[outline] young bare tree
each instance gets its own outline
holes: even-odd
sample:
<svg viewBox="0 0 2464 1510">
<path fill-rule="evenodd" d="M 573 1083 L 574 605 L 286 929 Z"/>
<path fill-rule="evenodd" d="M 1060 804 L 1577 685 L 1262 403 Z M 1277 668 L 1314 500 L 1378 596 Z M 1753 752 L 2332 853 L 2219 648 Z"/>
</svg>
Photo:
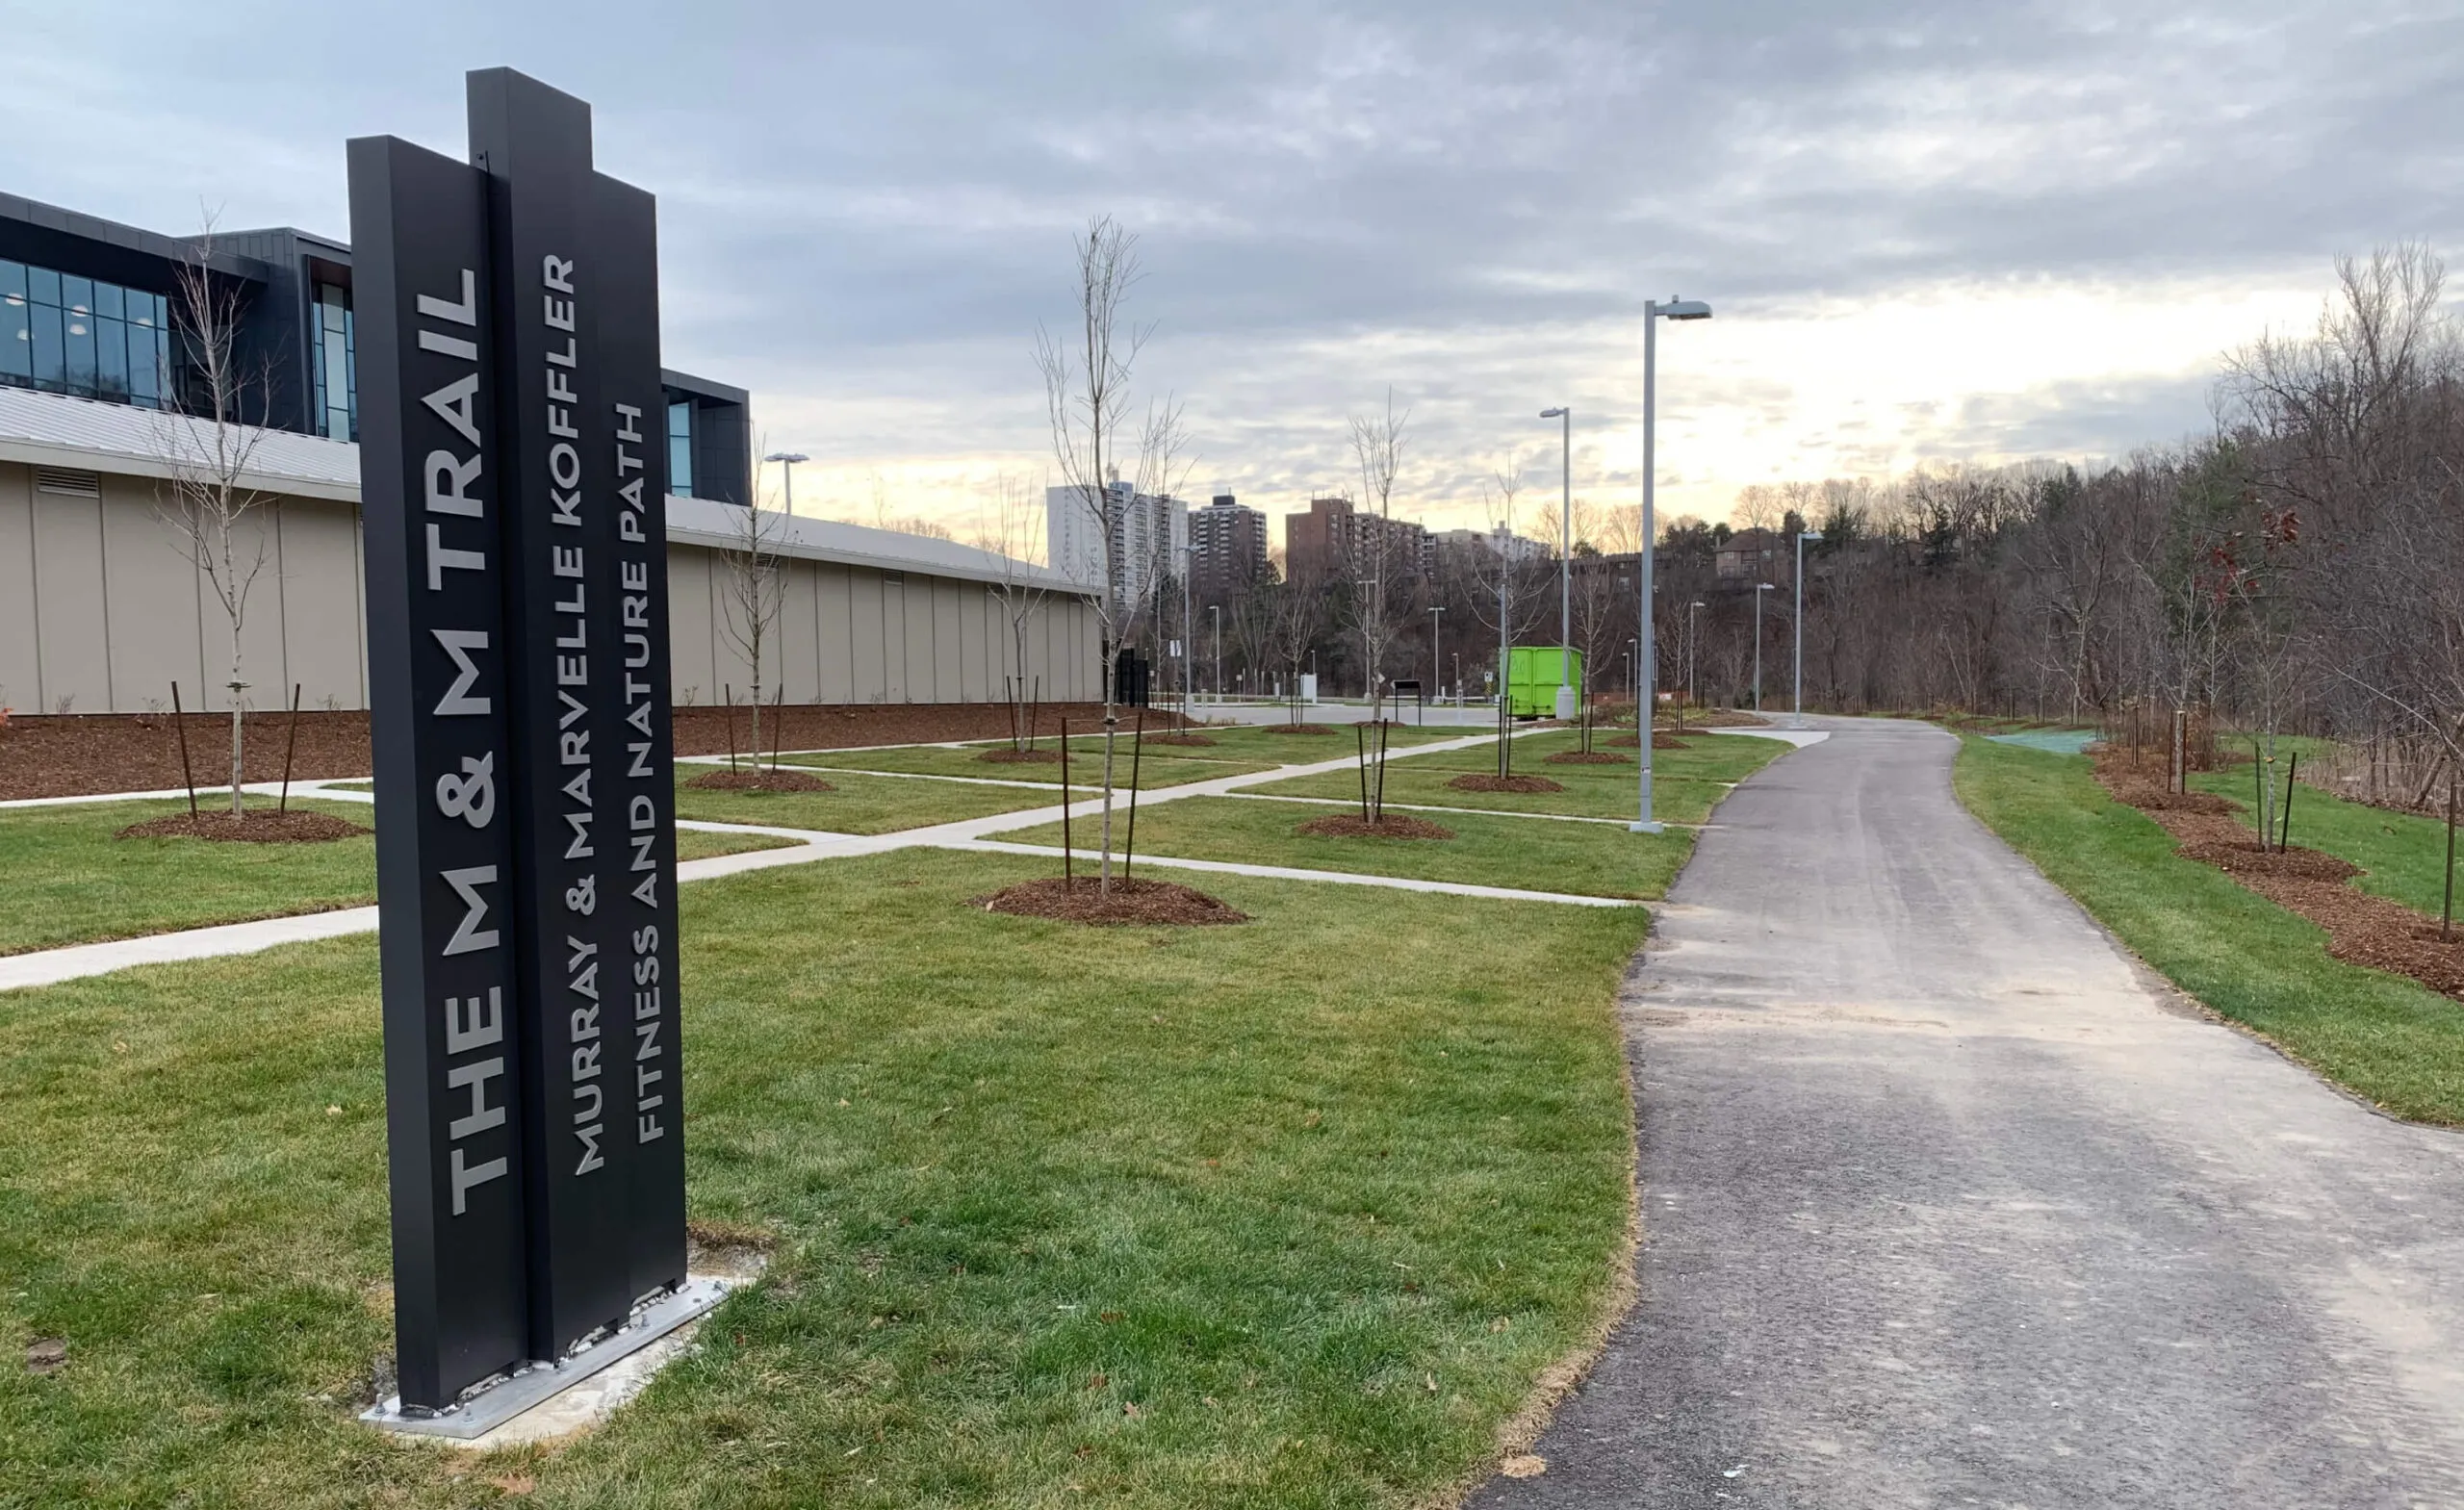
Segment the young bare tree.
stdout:
<svg viewBox="0 0 2464 1510">
<path fill-rule="evenodd" d="M 265 436 L 262 409 L 270 384 L 270 367 L 244 354 L 238 341 L 244 295 L 239 282 L 215 273 L 216 219 L 211 214 L 174 274 L 177 341 L 185 371 L 160 374 L 163 410 L 155 427 L 156 448 L 168 475 L 157 491 L 156 511 L 172 531 L 175 547 L 201 574 L 227 628 L 230 728 L 230 814 L 244 817 L 243 717 L 247 681 L 243 636 L 253 584 L 270 561 L 267 519 L 277 498 L 251 485 L 257 450 Z"/>
<path fill-rule="evenodd" d="M 989 591 L 1008 622 L 1012 672 L 1005 678 L 1012 712 L 1013 749 L 1032 749 L 1036 691 L 1031 682 L 1028 649 L 1031 627 L 1044 604 L 1044 589 L 1028 560 L 1041 532 L 1041 508 L 1015 478 L 1004 472 L 997 477 L 988 513 L 979 523 L 979 541 L 993 556 L 994 580 Z"/>
<path fill-rule="evenodd" d="M 1361 642 L 1364 659 L 1363 675 L 1373 721 L 1381 717 L 1385 660 L 1394 641 L 1417 613 L 1403 580 L 1418 576 L 1419 562 L 1408 559 L 1393 526 L 1392 501 L 1408 442 L 1410 410 L 1397 411 L 1391 387 L 1381 414 L 1348 417 L 1349 438 L 1362 488 L 1361 508 L 1374 508 L 1377 524 L 1357 535 L 1354 548 L 1342 556 L 1341 565 L 1350 590 L 1344 595 L 1342 610 Z"/>
<path fill-rule="evenodd" d="M 1040 325 L 1034 354 L 1045 386 L 1049 430 L 1065 506 L 1084 510 L 1098 543 L 1099 593 L 1093 598 L 1102 663 L 1099 669 L 1104 732 L 1098 894 L 1108 896 L 1112 872 L 1118 694 L 1116 669 L 1120 649 L 1156 579 L 1154 572 L 1127 573 L 1115 551 L 1124 549 L 1130 510 L 1141 507 L 1140 497 L 1168 493 L 1184 438 L 1178 406 L 1168 399 L 1149 405 L 1143 429 L 1131 429 L 1131 382 L 1136 359 L 1152 330 L 1125 320 L 1127 294 L 1142 277 L 1135 237 L 1110 216 L 1096 216 L 1074 241 L 1076 329 L 1060 338 Z M 1120 478 L 1125 440 L 1134 448 L 1131 481 Z"/>
<path fill-rule="evenodd" d="M 765 506 L 766 489 L 757 489 L 750 502 L 731 519 L 727 543 L 717 550 L 724 568 L 721 629 L 725 639 L 742 654 L 750 670 L 752 705 L 752 748 L 755 771 L 759 771 L 762 743 L 761 722 L 766 670 L 783 602 L 784 580 L 781 547 L 788 517 L 781 510 Z"/>
<path fill-rule="evenodd" d="M 1300 724 L 1300 680 L 1312 651 L 1326 623 L 1326 593 L 1323 584 L 1304 576 L 1294 579 L 1263 584 L 1255 597 L 1254 618 L 1265 652 L 1284 678 L 1284 691 L 1293 708 L 1292 724 Z"/>
</svg>

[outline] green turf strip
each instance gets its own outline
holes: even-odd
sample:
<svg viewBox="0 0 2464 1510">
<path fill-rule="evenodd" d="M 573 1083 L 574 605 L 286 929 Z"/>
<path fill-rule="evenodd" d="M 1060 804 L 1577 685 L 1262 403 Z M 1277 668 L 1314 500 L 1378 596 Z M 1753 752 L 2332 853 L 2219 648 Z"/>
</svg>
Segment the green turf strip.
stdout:
<svg viewBox="0 0 2464 1510">
<path fill-rule="evenodd" d="M 2323 930 L 2237 885 L 2217 868 L 2174 855 L 2172 839 L 2148 817 L 2107 798 L 2085 760 L 1964 737 L 1955 784 L 1966 806 L 2156 969 L 2202 1004 L 2263 1033 L 2329 1078 L 2399 1114 L 2436 1122 L 2464 1122 L 2464 1007 L 2407 979 L 2348 965 L 2326 955 Z"/>
<path fill-rule="evenodd" d="M 1408 816 L 1439 824 L 1456 835 L 1450 840 L 1398 840 L 1305 836 L 1295 832 L 1301 825 L 1323 816 L 1356 815 L 1356 808 L 1225 797 L 1186 799 L 1141 808 L 1136 834 L 1138 854 L 1265 864 L 1604 897 L 1653 899 L 1662 896 L 1693 846 L 1692 831 L 1673 830 L 1658 835 L 1633 835 L 1621 826 L 1450 812 L 1411 812 Z M 1058 846 L 1063 839 L 1056 824 L 991 837 L 1014 842 Z M 1179 875 L 1168 878 L 1199 884 L 1204 879 Z"/>
<path fill-rule="evenodd" d="M 615 1507 L 1015 1505 L 1399 1506 L 1431 1502 L 1478 1465 L 1538 1374 L 1593 1325 L 1626 1222 L 1630 1135 L 1611 997 L 1644 914 L 1208 877 L 1253 923 L 1207 930 L 1096 930 L 984 913 L 967 899 L 1050 868 L 1031 861 L 921 851 L 757 872 L 682 892 L 689 1197 L 694 1215 L 777 1235 L 768 1277 L 713 1315 L 700 1344 L 605 1428 L 571 1446 L 477 1457 L 387 1444 L 352 1420 L 391 1342 L 374 940 L 338 940 L 0 994 L 0 1340 L 66 1339 L 68 1365 L 49 1377 L 0 1368 L 0 1504 L 468 1507 L 522 1484 L 525 1505 Z"/>
<path fill-rule="evenodd" d="M 876 834 L 1050 805 L 1059 802 L 1059 791 L 814 771 L 834 788 L 831 792 L 739 792 L 692 789 L 683 783 L 709 766 L 687 765 L 679 767 L 678 816 L 692 820 L 774 826 L 844 833 Z"/>
<path fill-rule="evenodd" d="M 1059 785 L 1063 776 L 1060 763 L 1000 764 L 979 758 L 988 747 L 961 749 L 904 747 L 895 749 L 788 755 L 785 762 L 818 770 L 841 769 L 947 776 L 977 780 Z M 1150 749 L 1139 758 L 1140 786 L 1149 789 L 1271 768 L 1274 762 L 1187 758 L 1181 751 L 1168 755 Z M 1068 776 L 1073 786 L 1092 786 L 1101 777 L 1101 757 L 1079 749 L 1073 741 Z M 1114 785 L 1125 788 L 1130 782 L 1132 750 L 1125 739 L 1118 746 Z"/>
</svg>

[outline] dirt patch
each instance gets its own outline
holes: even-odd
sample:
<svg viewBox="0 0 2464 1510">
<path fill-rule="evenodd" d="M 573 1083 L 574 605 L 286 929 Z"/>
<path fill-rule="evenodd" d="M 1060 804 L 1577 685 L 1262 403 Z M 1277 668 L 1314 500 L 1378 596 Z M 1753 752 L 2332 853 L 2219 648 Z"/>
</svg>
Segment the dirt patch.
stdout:
<svg viewBox="0 0 2464 1510">
<path fill-rule="evenodd" d="M 2212 840 L 2180 844 L 2178 852 L 2187 857 L 2208 863 L 2236 876 L 2265 876 L 2338 883 L 2361 874 L 2361 869 L 2339 857 L 2304 848 L 2260 852 L 2255 839 L 2220 842 Z"/>
<path fill-rule="evenodd" d="M 1301 835 L 1327 837 L 1356 837 L 1403 840 L 1449 840 L 1455 837 L 1453 832 L 1435 823 L 1412 816 L 1397 814 L 1383 816 L 1375 820 L 1365 820 L 1355 814 L 1336 814 L 1303 823 L 1295 831 Z"/>
<path fill-rule="evenodd" d="M 1250 918 L 1218 899 L 1179 884 L 1142 879 L 1115 878 L 1107 894 L 1100 894 L 1096 879 L 1047 878 L 1007 887 L 971 902 L 987 911 L 1077 922 L 1097 926 L 1219 925 L 1245 923 Z"/>
<path fill-rule="evenodd" d="M 309 843 L 331 842 L 373 832 L 333 814 L 300 809 L 282 811 L 270 807 L 249 810 L 236 820 L 226 809 L 178 813 L 119 829 L 116 838 L 189 837 L 226 842 L 277 843 Z"/>
<path fill-rule="evenodd" d="M 1060 764 L 1064 758 L 1058 750 L 1034 749 L 1021 750 L 1006 747 L 1000 747 L 982 752 L 975 757 L 980 761 L 998 764 Z"/>
<path fill-rule="evenodd" d="M 1652 745 L 1653 750 L 1681 750 L 1691 748 L 1691 743 L 1664 731 L 1655 730 Z M 1610 749 L 1639 749 L 1640 745 L 1638 736 L 1632 733 L 1625 733 L 1607 739 L 1604 743 Z"/>
<path fill-rule="evenodd" d="M 184 785 L 177 727 L 167 713 L 11 716 L 0 731 L 0 800 L 180 788 Z M 1011 734 L 1009 707 L 1002 704 L 791 705 L 762 710 L 762 749 L 833 749 L 1005 738 Z M 301 711 L 293 775 L 299 780 L 367 778 L 372 772 L 367 714 L 355 711 Z M 679 755 L 749 754 L 750 711 L 739 704 L 731 723 L 719 706 L 678 707 L 674 715 L 674 752 Z M 288 713 L 249 712 L 244 717 L 245 781 L 278 781 L 290 741 Z M 184 723 L 194 780 L 203 787 L 228 781 L 228 714 L 189 713 Z M 1101 706 L 1091 704 L 1046 704 L 1038 712 L 1039 729 L 1050 733 L 1066 718 L 1073 728 L 1096 728 Z M 1178 715 L 1150 709 L 1150 724 L 1178 727 Z"/>
<path fill-rule="evenodd" d="M 1621 765 L 1632 763 L 1630 757 L 1606 750 L 1580 751 L 1575 750 L 1554 753 L 1544 757 L 1545 763 L 1567 765 Z"/>
<path fill-rule="evenodd" d="M 1181 732 L 1148 733 L 1143 736 L 1143 743 L 1175 747 L 1215 747 L 1219 741 L 1200 734 Z"/>
<path fill-rule="evenodd" d="M 1535 794 L 1540 793 L 1557 793 L 1565 790 L 1562 784 L 1543 777 L 1531 776 L 1500 777 L 1481 773 L 1468 773 L 1451 779 L 1448 784 L 1450 788 L 1469 792 Z"/>
<path fill-rule="evenodd" d="M 758 770 L 748 767 L 737 769 L 712 769 L 690 779 L 685 784 L 693 789 L 747 793 L 830 792 L 835 789 L 831 783 L 805 771 L 785 767 Z"/>
<path fill-rule="evenodd" d="M 2441 940 L 2435 921 L 2397 902 L 2356 890 L 2348 881 L 2363 872 L 2343 858 L 2301 848 L 2261 854 L 2255 837 L 2235 815 L 2236 806 L 2215 794 L 2167 792 L 2158 781 L 2114 767 L 2115 756 L 2098 759 L 2097 777 L 2117 799 L 2145 811 L 2176 840 L 2180 855 L 2218 866 L 2242 886 L 2321 927 L 2328 935 L 2328 955 L 2348 963 L 2406 976 L 2442 994 L 2464 1000 L 2464 932 L 2452 942 Z"/>
<path fill-rule="evenodd" d="M 1333 727 L 1304 723 L 1265 726 L 1262 731 L 1267 733 L 1322 736 L 1331 736 L 1337 731 Z"/>
</svg>

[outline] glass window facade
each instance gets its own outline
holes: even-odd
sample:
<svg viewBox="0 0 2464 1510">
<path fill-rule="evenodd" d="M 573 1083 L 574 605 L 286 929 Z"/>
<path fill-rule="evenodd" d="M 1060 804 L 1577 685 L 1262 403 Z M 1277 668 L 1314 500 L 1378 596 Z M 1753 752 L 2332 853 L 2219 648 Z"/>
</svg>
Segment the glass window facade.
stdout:
<svg viewBox="0 0 2464 1510">
<path fill-rule="evenodd" d="M 671 400 L 668 406 L 667 429 L 669 464 L 669 493 L 680 496 L 693 497 L 692 438 L 692 404 L 690 400 Z"/>
<path fill-rule="evenodd" d="M 335 285 L 317 283 L 312 320 L 315 349 L 313 358 L 314 420 L 317 433 L 336 440 L 358 440 L 355 376 L 355 325 L 348 290 Z"/>
<path fill-rule="evenodd" d="M 62 273 L 58 270 L 0 260 L 0 383 L 159 408 L 171 358 L 167 295 Z"/>
</svg>

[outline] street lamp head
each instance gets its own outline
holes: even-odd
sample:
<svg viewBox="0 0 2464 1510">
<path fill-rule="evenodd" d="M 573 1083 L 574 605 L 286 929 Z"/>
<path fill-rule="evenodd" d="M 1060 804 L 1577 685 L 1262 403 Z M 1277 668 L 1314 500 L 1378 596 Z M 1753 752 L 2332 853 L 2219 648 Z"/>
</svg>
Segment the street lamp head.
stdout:
<svg viewBox="0 0 2464 1510">
<path fill-rule="evenodd" d="M 1675 320 L 1707 320 L 1712 318 L 1712 311 L 1707 302 L 1673 298 L 1667 302 L 1658 306 L 1656 312 L 1660 317 Z"/>
<path fill-rule="evenodd" d="M 1764 582 L 1757 584 L 1756 589 L 1758 592 L 1776 590 L 1776 584 Z"/>
<path fill-rule="evenodd" d="M 1704 601 L 1697 600 L 1692 601 L 1689 605 L 1690 608 L 1700 609 L 1707 605 Z"/>
<path fill-rule="evenodd" d="M 809 460 L 808 456 L 802 453 L 775 452 L 767 455 L 762 459 L 767 463 L 802 463 Z"/>
<path fill-rule="evenodd" d="M 1800 531 L 1799 539 L 1807 541 L 1820 541 L 1825 538 L 1821 530 L 1809 529 Z"/>
<path fill-rule="evenodd" d="M 1551 407 L 1540 412 L 1540 418 L 1561 418 L 1567 416 L 1568 410 L 1563 407 Z"/>
</svg>

